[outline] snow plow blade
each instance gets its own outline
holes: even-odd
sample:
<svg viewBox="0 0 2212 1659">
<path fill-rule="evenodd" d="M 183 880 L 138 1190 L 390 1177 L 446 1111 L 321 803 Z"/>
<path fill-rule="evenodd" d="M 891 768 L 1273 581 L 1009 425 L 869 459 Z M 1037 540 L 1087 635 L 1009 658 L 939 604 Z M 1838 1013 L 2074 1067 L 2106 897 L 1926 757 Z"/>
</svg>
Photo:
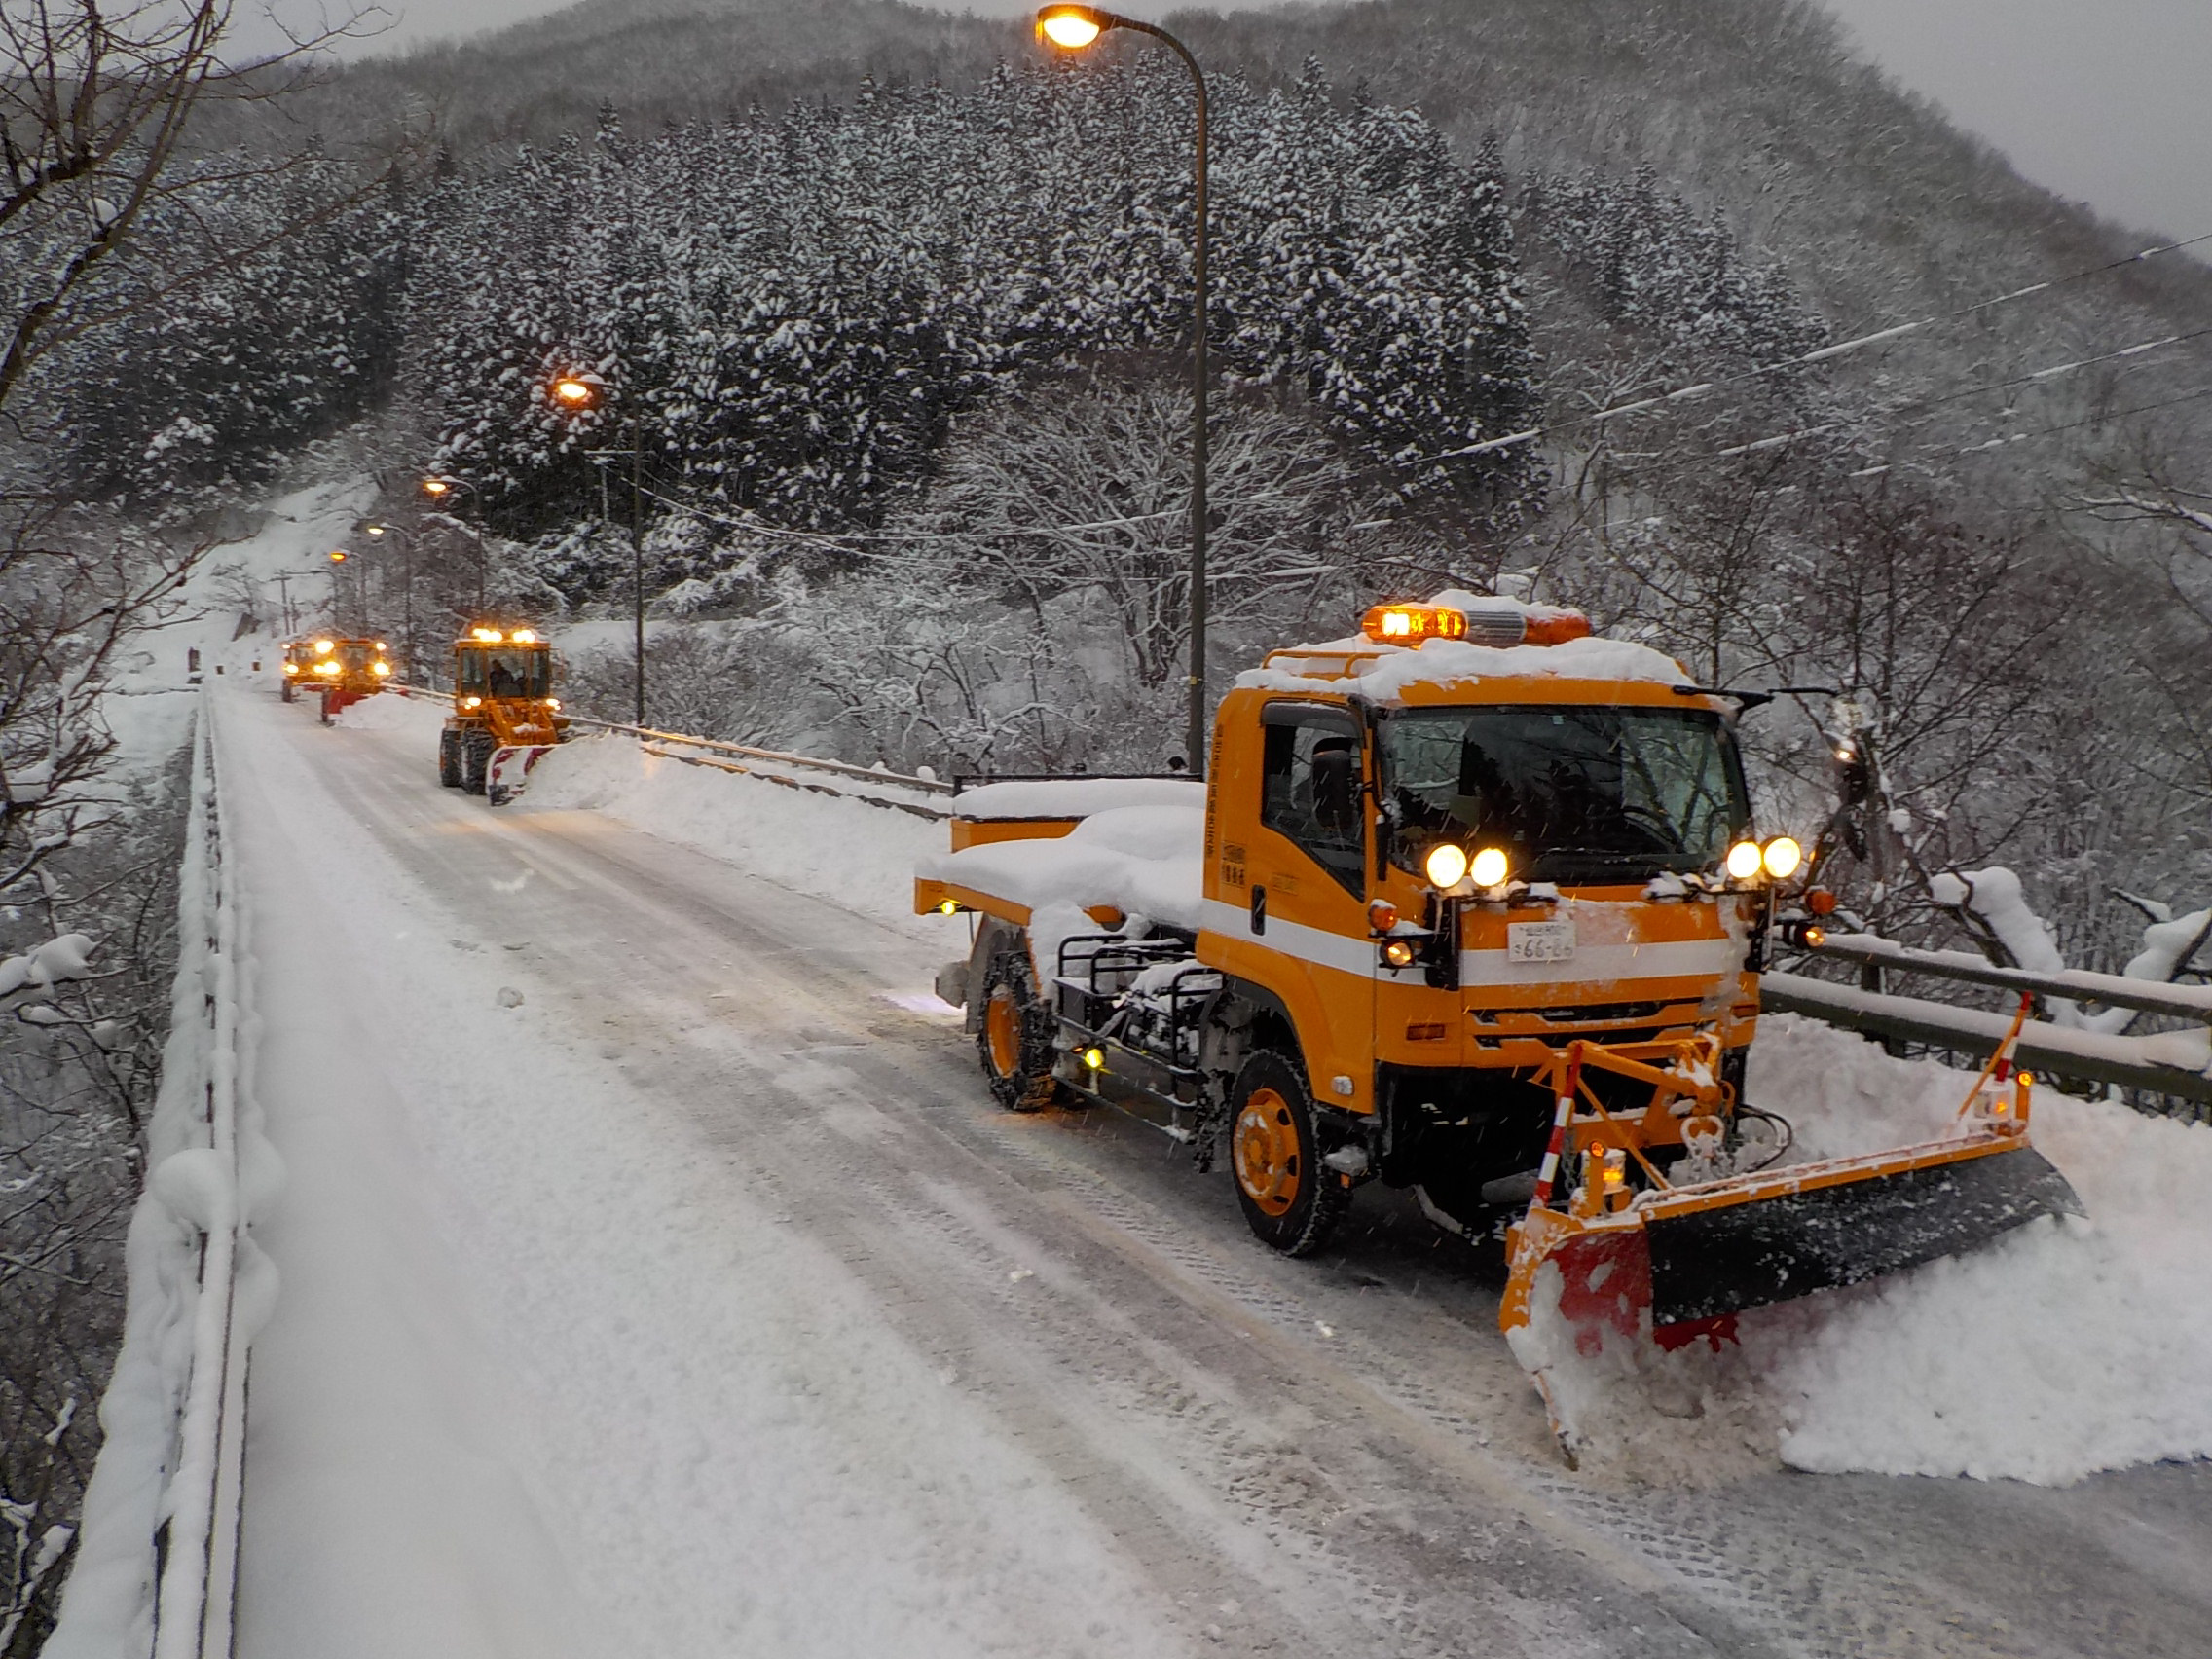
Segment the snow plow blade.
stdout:
<svg viewBox="0 0 2212 1659">
<path fill-rule="evenodd" d="M 1711 1318 L 1825 1289 L 1852 1285 L 1978 1246 L 2038 1216 L 2082 1213 L 2081 1200 L 2047 1159 L 2020 1140 L 1992 1147 L 1949 1145 L 1885 1156 L 1871 1172 L 1853 1167 L 1862 1160 L 1799 1168 L 1786 1189 L 1734 1194 L 1713 1189 L 1695 1207 L 1661 1204 L 1645 1221 L 1653 1326 L 1663 1328 Z M 1930 1151 L 1944 1154 L 1938 1162 L 1900 1161 Z"/>
<path fill-rule="evenodd" d="M 522 794 L 529 775 L 541 756 L 549 751 L 554 745 L 513 745 L 497 748 L 488 761 L 485 780 L 488 804 L 497 807 Z"/>
<path fill-rule="evenodd" d="M 1528 1322 L 1539 1276 L 1547 1265 L 1558 1269 L 1557 1308 L 1585 1356 L 1601 1352 L 1610 1332 L 1631 1340 L 1646 1335 L 1666 1348 L 1725 1334 L 1728 1317 L 1746 1309 L 1862 1282 L 1976 1247 L 2038 1216 L 2082 1213 L 2081 1203 L 2062 1174 L 2020 1137 L 1990 1134 L 1677 1189 L 1628 1210 L 1583 1218 L 1537 1208 L 1512 1230 L 1511 1275 L 1500 1323 L 1509 1331 Z"/>
</svg>

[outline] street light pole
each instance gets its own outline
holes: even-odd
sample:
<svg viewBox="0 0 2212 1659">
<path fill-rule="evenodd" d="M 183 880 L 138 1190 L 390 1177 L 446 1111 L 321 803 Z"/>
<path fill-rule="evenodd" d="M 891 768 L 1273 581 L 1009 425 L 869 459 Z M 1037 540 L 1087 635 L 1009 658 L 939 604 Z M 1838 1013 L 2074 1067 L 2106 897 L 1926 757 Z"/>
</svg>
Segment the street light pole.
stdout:
<svg viewBox="0 0 2212 1659">
<path fill-rule="evenodd" d="M 632 471 L 631 540 L 633 559 L 634 682 L 635 723 L 644 726 L 646 709 L 645 599 L 643 548 L 644 523 L 643 459 L 644 451 L 642 409 L 630 416 Z M 599 408 L 605 396 L 605 385 L 596 374 L 571 373 L 557 376 L 545 389 L 553 406 L 574 416 Z M 605 467 L 601 471 L 603 522 L 605 517 Z"/>
<path fill-rule="evenodd" d="M 1154 37 L 1171 50 L 1183 62 L 1193 78 L 1196 99 L 1193 390 L 1192 493 L 1187 745 L 1191 774 L 1205 777 L 1207 747 L 1206 667 L 1208 514 L 1208 387 L 1209 117 L 1207 85 L 1202 69 L 1191 52 L 1176 37 L 1157 25 L 1087 5 L 1059 4 L 1044 7 L 1037 15 L 1037 37 L 1066 53 L 1084 50 L 1104 33 L 1119 28 Z"/>
<path fill-rule="evenodd" d="M 642 727 L 645 724 L 645 606 L 643 553 L 643 430 L 641 414 L 632 414 L 632 487 L 631 541 L 633 554 L 635 724 Z"/>
</svg>

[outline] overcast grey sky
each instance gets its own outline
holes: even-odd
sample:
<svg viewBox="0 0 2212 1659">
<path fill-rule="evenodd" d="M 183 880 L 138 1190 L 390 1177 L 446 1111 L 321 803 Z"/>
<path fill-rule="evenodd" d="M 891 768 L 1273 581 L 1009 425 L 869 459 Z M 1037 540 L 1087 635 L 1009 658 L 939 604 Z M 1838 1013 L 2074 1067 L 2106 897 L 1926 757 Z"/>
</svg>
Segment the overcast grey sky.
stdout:
<svg viewBox="0 0 2212 1659">
<path fill-rule="evenodd" d="M 1941 103 L 1961 125 L 1995 143 L 2028 176 L 2123 222 L 2183 237 L 2212 231 L 2212 0 L 1825 0 L 1902 83 Z M 381 53 L 429 39 L 468 34 L 560 9 L 565 0 L 382 0 L 400 21 L 368 49 Z M 1029 0 L 948 0 L 943 9 L 1004 15 L 1027 11 Z M 1175 8 L 1159 0 L 1123 0 L 1130 14 L 1155 18 Z"/>
</svg>

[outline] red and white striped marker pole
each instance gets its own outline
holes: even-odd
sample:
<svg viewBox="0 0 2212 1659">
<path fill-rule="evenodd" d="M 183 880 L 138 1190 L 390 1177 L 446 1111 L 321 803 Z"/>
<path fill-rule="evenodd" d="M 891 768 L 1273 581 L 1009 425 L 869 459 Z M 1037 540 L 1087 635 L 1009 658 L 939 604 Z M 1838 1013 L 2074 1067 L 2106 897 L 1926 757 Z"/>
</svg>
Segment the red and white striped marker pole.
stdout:
<svg viewBox="0 0 2212 1659">
<path fill-rule="evenodd" d="M 1564 1148 L 1567 1128 L 1573 1115 L 1578 1092 L 1581 1058 L 1581 1044 L 1570 1045 L 1562 1090 L 1558 1098 L 1553 1129 L 1539 1171 L 1532 1201 L 1538 1207 L 1549 1206 Z"/>
</svg>

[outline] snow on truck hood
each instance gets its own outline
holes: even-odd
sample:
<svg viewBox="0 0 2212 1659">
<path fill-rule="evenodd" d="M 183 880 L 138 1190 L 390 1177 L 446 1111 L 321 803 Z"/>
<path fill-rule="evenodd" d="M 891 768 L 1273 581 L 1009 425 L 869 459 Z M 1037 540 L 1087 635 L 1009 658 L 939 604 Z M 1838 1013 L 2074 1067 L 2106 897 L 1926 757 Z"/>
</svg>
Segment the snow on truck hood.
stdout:
<svg viewBox="0 0 2212 1659">
<path fill-rule="evenodd" d="M 923 858 L 915 868 L 918 876 L 997 895 L 1038 911 L 1051 905 L 1102 906 L 1194 930 L 1198 926 L 1204 816 L 1201 804 L 1133 805 L 1108 808 L 1087 818 L 1065 837 L 993 842 Z M 1191 793 L 1203 796 L 1195 786 L 1173 785 Z M 1025 786 L 998 785 L 999 790 Z"/>
</svg>

